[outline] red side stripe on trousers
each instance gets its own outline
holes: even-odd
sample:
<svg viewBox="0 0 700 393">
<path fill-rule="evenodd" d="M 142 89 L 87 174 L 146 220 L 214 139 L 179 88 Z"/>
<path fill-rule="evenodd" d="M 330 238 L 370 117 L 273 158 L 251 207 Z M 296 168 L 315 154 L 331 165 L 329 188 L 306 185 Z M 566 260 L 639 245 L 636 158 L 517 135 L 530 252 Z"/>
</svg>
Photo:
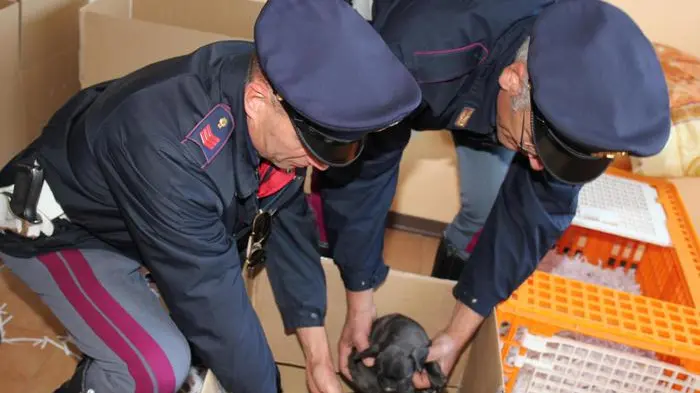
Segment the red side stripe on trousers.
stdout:
<svg viewBox="0 0 700 393">
<path fill-rule="evenodd" d="M 169 393 L 175 391 L 175 379 L 173 370 L 165 354 L 153 339 L 121 306 L 106 290 L 97 279 L 88 263 L 79 251 L 71 250 L 62 253 L 66 265 L 55 252 L 38 258 L 46 267 L 61 291 L 74 308 L 93 331 L 126 365 L 135 383 L 135 393 L 151 393 L 155 391 L 162 393 Z M 128 338 L 139 351 L 155 375 L 158 382 L 157 390 L 155 389 L 150 375 L 143 362 L 124 337 Z M 75 276 L 74 280 L 71 273 Z"/>
<path fill-rule="evenodd" d="M 471 254 L 476 246 L 476 245 L 481 234 L 482 230 L 479 230 L 473 235 L 471 240 L 465 249 L 466 252 Z"/>
</svg>

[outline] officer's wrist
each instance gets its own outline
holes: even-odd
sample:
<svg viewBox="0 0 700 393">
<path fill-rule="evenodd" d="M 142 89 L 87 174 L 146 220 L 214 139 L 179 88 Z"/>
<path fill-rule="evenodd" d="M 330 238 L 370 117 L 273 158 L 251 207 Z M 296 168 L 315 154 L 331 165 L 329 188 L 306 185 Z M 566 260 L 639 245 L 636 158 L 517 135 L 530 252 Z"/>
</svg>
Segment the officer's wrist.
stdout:
<svg viewBox="0 0 700 393">
<path fill-rule="evenodd" d="M 457 301 L 455 305 L 451 319 L 445 331 L 459 346 L 461 348 L 469 341 L 476 331 L 481 325 L 485 318 L 461 302 Z"/>
<path fill-rule="evenodd" d="M 346 293 L 347 308 L 349 314 L 356 313 L 374 313 L 376 309 L 374 303 L 373 295 L 374 289 L 368 289 L 361 291 L 353 291 L 347 290 Z"/>
<path fill-rule="evenodd" d="M 329 344 L 326 332 L 324 327 L 305 327 L 296 329 L 296 334 L 303 350 L 307 366 L 313 366 L 321 364 L 332 364 L 332 361 Z"/>
</svg>

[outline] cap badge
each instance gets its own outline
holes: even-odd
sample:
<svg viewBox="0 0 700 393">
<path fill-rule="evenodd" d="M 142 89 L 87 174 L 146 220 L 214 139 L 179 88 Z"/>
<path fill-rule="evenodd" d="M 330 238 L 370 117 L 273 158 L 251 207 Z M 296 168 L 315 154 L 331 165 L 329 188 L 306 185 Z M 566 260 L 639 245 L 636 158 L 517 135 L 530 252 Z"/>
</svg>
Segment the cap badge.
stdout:
<svg viewBox="0 0 700 393">
<path fill-rule="evenodd" d="M 468 122 L 472 115 L 475 109 L 466 107 L 464 108 L 463 108 L 461 112 L 456 119 L 454 123 L 456 127 L 464 128 Z"/>
<path fill-rule="evenodd" d="M 609 152 L 600 152 L 592 153 L 591 156 L 598 158 L 603 158 L 614 159 L 618 157 L 626 156 L 628 154 L 627 152 L 617 151 L 613 151 Z"/>
</svg>

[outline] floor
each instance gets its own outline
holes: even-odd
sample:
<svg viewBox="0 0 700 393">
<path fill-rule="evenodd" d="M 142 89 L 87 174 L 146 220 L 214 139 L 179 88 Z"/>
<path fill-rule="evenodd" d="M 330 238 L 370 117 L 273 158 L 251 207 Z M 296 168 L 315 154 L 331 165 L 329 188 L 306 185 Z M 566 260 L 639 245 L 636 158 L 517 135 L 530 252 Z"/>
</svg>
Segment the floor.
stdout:
<svg viewBox="0 0 700 393">
<path fill-rule="evenodd" d="M 62 326 L 34 294 L 6 268 L 0 264 L 0 325 L 4 325 L 4 342 L 0 347 L 0 379 L 3 393 L 50 393 L 72 374 L 76 361 L 64 349 L 75 350 L 72 346 L 61 341 Z M 423 274 L 430 274 L 438 241 L 437 239 L 395 230 L 387 230 L 386 237 L 385 257 L 388 264 L 394 269 Z M 23 338 L 27 340 L 16 341 Z"/>
</svg>

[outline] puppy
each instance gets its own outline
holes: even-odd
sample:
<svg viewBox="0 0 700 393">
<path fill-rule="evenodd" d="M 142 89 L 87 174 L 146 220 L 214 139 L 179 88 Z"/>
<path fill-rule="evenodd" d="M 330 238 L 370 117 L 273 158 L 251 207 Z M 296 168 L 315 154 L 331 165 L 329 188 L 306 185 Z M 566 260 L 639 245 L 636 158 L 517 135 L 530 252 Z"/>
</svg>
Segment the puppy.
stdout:
<svg viewBox="0 0 700 393">
<path fill-rule="evenodd" d="M 412 378 L 414 372 L 426 370 L 432 387 L 419 392 L 432 393 L 442 392 L 447 382 L 447 378 L 442 372 L 438 364 L 434 362 L 425 363 L 431 342 L 423 327 L 412 319 L 400 314 L 388 314 L 375 320 L 372 326 L 369 339 L 370 347 L 364 351 L 360 352 L 353 350 L 349 357 L 349 369 L 352 379 L 351 383 L 358 393 L 381 393 L 385 392 L 404 393 L 412 393 L 417 392 L 413 385 Z M 373 367 L 366 367 L 362 360 L 369 357 L 375 357 L 375 363 Z"/>
</svg>

